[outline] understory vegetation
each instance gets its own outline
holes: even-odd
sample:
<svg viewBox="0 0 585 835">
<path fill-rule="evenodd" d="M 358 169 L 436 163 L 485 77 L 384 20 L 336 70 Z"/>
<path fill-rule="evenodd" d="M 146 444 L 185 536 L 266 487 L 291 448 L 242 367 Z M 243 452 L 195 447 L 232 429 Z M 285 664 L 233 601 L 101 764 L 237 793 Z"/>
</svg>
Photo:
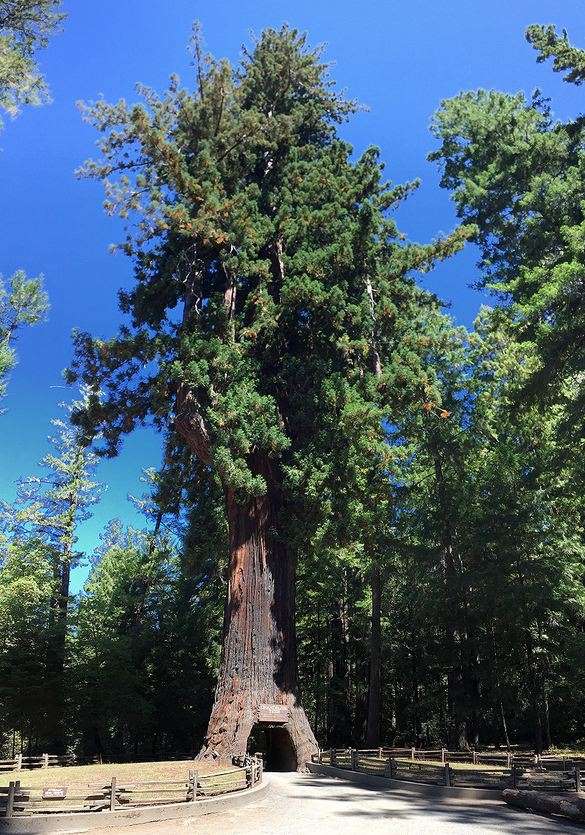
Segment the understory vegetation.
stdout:
<svg viewBox="0 0 585 835">
<path fill-rule="evenodd" d="M 577 745 L 585 740 L 585 440 L 585 115 L 557 122 L 545 97 L 480 90 L 442 102 L 432 122 L 431 158 L 454 202 L 460 224 L 451 234 L 425 246 L 404 240 L 390 214 L 417 186 L 386 184 L 378 148 L 357 156 L 336 130 L 357 108 L 337 95 L 318 53 L 292 28 L 265 31 L 238 70 L 203 55 L 200 36 L 194 37 L 197 89 L 184 91 L 176 78 L 163 98 L 146 89 L 142 105 L 96 103 L 85 115 L 101 134 L 102 159 L 85 164 L 84 175 L 108 181 L 108 209 L 128 219 L 130 233 L 122 248 L 134 260 L 135 286 L 120 297 L 127 324 L 109 341 L 78 332 L 68 378 L 81 392 L 54 423 L 50 449 L 36 474 L 22 478 L 15 502 L 0 509 L 0 756 L 45 751 L 120 760 L 197 751 L 204 738 L 220 667 L 223 613 L 235 536 L 227 524 L 240 507 L 258 509 L 266 495 L 279 507 L 272 539 L 284 543 L 296 566 L 296 648 L 303 705 L 320 746 L 411 745 L 434 747 Z M 136 505 L 144 515 L 143 527 L 112 519 L 92 555 L 78 549 L 78 530 L 101 497 L 99 456 L 117 454 L 122 437 L 138 425 L 149 425 L 164 438 L 160 469 L 147 469 Z M 470 243 L 478 250 L 477 284 L 494 294 L 470 330 L 454 324 L 437 298 L 419 287 L 417 276 Z M 41 320 L 48 305 L 39 280 L 18 274 L 0 295 L 0 395 L 15 361 L 14 332 Z M 585 81 L 585 54 L 549 26 L 532 26 L 526 34 L 540 61 L 548 61 L 575 86 Z M 0 95 L 12 111 L 39 85 L 29 49 L 24 54 L 30 86 Z M 41 39 L 61 20 L 55 3 L 47 2 L 40 25 Z M 72 593 L 71 571 L 89 565 L 84 588 Z M 0 30 L 0 49 L 19 45 Z"/>
</svg>

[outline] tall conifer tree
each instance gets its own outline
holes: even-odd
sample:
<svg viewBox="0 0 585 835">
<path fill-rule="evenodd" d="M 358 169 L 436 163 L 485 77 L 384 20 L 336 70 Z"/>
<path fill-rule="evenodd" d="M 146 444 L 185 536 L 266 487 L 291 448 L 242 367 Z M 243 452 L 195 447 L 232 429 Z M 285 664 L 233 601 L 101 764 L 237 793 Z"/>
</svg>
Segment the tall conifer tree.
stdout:
<svg viewBox="0 0 585 835">
<path fill-rule="evenodd" d="M 474 239 L 481 251 L 479 284 L 496 293 L 508 310 L 517 340 L 526 344 L 539 359 L 522 392 L 542 404 L 567 403 L 567 425 L 575 444 L 581 443 L 585 425 L 583 421 L 585 402 L 585 310 L 584 275 L 585 119 L 583 113 L 565 122 L 554 120 L 549 101 L 536 92 L 529 100 L 524 95 L 481 90 L 463 93 L 443 102 L 434 119 L 433 130 L 441 146 L 429 156 L 440 164 L 443 172 L 441 185 L 450 190 L 460 219 L 476 228 Z M 537 49 L 539 62 L 553 57 L 555 71 L 565 71 L 565 80 L 578 85 L 584 81 L 585 53 L 571 45 L 566 34 L 557 35 L 554 27 L 533 25 L 526 31 L 529 42 Z"/>
<path fill-rule="evenodd" d="M 287 766 L 301 768 L 317 744 L 300 703 L 297 681 L 295 622 L 295 549 L 283 532 L 293 526 L 305 496 L 323 480 L 343 478 L 343 473 L 322 473 L 320 466 L 349 424 L 358 421 L 374 455 L 386 444 L 382 423 L 387 391 L 423 397 L 428 383 L 421 370 L 417 336 L 423 305 L 432 303 L 407 275 L 460 247 L 465 229 L 429 247 L 406 245 L 386 211 L 407 194 L 411 186 L 393 188 L 383 181 L 378 150 L 371 148 L 355 161 L 351 147 L 337 136 L 337 128 L 356 108 L 336 92 L 319 55 L 295 29 L 266 30 L 236 70 L 202 55 L 200 38 L 195 36 L 196 90 L 183 90 L 175 77 L 164 98 L 141 87 L 145 105 L 99 102 L 86 109 L 86 117 L 102 133 L 101 160 L 86 163 L 84 174 L 106 181 L 108 209 L 132 220 L 124 249 L 135 261 L 135 285 L 120 298 L 130 321 L 109 341 L 78 332 L 70 379 L 82 379 L 97 389 L 92 401 L 76 418 L 89 434 L 103 432 L 105 454 L 116 455 L 122 435 L 148 421 L 165 430 L 170 423 L 203 465 L 214 469 L 222 482 L 229 533 L 229 588 L 225 611 L 222 657 L 215 702 L 201 756 L 225 759 L 245 751 L 248 738 L 265 705 L 279 707 L 286 722 L 281 742 Z M 374 350 L 382 357 L 381 374 L 372 368 Z"/>
<path fill-rule="evenodd" d="M 32 546 L 43 549 L 51 569 L 53 579 L 49 621 L 50 638 L 47 649 L 47 683 L 54 698 L 54 737 L 51 741 L 55 750 L 63 748 L 65 738 L 64 715 L 64 675 L 70 599 L 70 584 L 71 570 L 79 563 L 82 556 L 76 548 L 78 525 L 90 517 L 89 509 L 98 499 L 98 485 L 90 479 L 97 462 L 95 455 L 81 443 L 79 430 L 59 418 L 51 421 L 57 433 L 49 438 L 53 450 L 40 461 L 41 474 L 27 477 L 20 480 L 17 498 L 14 504 L 3 508 L 3 516 L 8 519 L 14 541 L 29 541 Z M 81 402 L 68 407 L 68 411 L 81 406 Z"/>
</svg>

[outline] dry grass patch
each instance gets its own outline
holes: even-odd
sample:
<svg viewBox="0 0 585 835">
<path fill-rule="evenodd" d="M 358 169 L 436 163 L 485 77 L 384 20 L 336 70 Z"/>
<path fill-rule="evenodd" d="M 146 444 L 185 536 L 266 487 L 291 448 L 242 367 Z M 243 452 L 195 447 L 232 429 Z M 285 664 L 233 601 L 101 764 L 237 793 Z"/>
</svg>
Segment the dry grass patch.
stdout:
<svg viewBox="0 0 585 835">
<path fill-rule="evenodd" d="M 19 780 L 24 787 L 59 786 L 93 783 L 109 783 L 113 775 L 117 778 L 118 783 L 127 782 L 141 782 L 159 780 L 187 780 L 189 770 L 195 770 L 199 775 L 208 774 L 218 770 L 226 770 L 226 766 L 221 767 L 189 760 L 176 761 L 129 763 L 113 763 L 101 765 L 85 765 L 5 772 L 0 775 L 0 785 L 7 786 L 10 781 Z"/>
<path fill-rule="evenodd" d="M 475 764 L 471 763 L 455 761 L 456 762 L 449 762 L 449 766 L 455 771 L 501 771 L 503 772 L 507 770 L 505 765 L 493 764 L 483 764 L 479 763 Z M 443 763 L 439 760 L 417 760 L 413 761 L 408 758 L 395 758 L 396 762 L 402 765 L 424 766 L 425 765 L 444 767 L 445 763 Z"/>
</svg>

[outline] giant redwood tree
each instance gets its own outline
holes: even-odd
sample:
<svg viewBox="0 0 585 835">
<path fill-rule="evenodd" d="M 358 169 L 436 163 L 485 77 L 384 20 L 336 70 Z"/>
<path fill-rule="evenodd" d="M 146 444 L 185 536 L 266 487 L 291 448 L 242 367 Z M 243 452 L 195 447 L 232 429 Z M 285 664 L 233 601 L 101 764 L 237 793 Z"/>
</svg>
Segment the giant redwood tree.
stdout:
<svg viewBox="0 0 585 835">
<path fill-rule="evenodd" d="M 194 38 L 195 90 L 183 90 L 175 77 L 163 98 L 142 87 L 143 105 L 99 102 L 86 108 L 86 117 L 101 133 L 101 159 L 85 164 L 84 175 L 105 180 L 108 210 L 128 219 L 128 234 L 123 248 L 135 264 L 135 285 L 119 294 L 128 322 L 112 340 L 76 333 L 76 358 L 68 375 L 94 386 L 92 403 L 76 417 L 89 435 L 101 431 L 106 454 L 116 455 L 122 436 L 139 424 L 152 423 L 161 429 L 173 428 L 199 463 L 215 471 L 223 487 L 229 535 L 229 576 L 219 680 L 202 756 L 223 759 L 244 752 L 253 726 L 271 716 L 281 723 L 292 753 L 288 762 L 301 768 L 317 744 L 299 700 L 295 632 L 295 540 L 286 534 L 303 522 L 307 541 L 319 519 L 321 487 L 343 486 L 344 473 L 334 470 L 340 457 L 330 453 L 342 436 L 350 454 L 367 455 L 383 469 L 387 447 L 384 432 L 385 404 L 416 393 L 427 400 L 433 383 L 420 371 L 425 307 L 435 305 L 407 275 L 456 250 L 466 233 L 459 232 L 428 247 L 404 244 L 386 210 L 406 195 L 411 186 L 392 188 L 383 181 L 376 148 L 354 160 L 351 147 L 337 136 L 337 128 L 356 108 L 337 93 L 319 56 L 295 29 L 266 30 L 236 69 L 202 55 L 199 37 Z"/>
</svg>

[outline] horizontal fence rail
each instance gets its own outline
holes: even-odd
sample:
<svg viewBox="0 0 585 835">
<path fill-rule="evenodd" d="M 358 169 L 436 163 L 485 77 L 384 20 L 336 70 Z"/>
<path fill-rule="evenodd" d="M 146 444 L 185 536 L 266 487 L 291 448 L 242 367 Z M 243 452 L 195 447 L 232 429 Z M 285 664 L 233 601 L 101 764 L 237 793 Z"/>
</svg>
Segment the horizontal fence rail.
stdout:
<svg viewBox="0 0 585 835">
<path fill-rule="evenodd" d="M 21 785 L 21 781 L 11 781 L 7 787 L 0 787 L 0 815 L 8 818 L 41 814 L 114 811 L 118 809 L 143 806 L 156 806 L 174 803 L 190 803 L 228 793 L 244 790 L 262 782 L 263 774 L 263 764 L 261 759 L 248 756 L 237 760 L 231 768 L 200 774 L 195 771 L 189 771 L 186 779 L 140 781 L 136 780 L 118 781 L 114 775 L 109 782 L 99 782 L 61 786 L 28 787 Z"/>
<path fill-rule="evenodd" d="M 557 793 L 585 791 L 585 758 L 537 757 L 533 755 L 481 754 L 477 752 L 450 752 L 445 749 L 426 751 L 413 749 L 379 748 L 375 749 L 336 749 L 324 750 L 313 756 L 313 761 L 339 768 L 399 780 L 452 787 L 490 789 L 522 788 Z"/>
<path fill-rule="evenodd" d="M 549 770 L 566 770 L 579 763 L 585 769 L 585 756 L 575 755 L 564 755 L 503 752 L 470 750 L 452 751 L 445 748 L 427 749 L 388 747 L 382 747 L 373 749 L 359 749 L 360 753 L 365 755 L 369 754 L 383 758 L 390 756 L 409 759 L 413 761 L 426 761 L 464 763 L 483 765 L 490 765 L 511 768 L 513 764 L 526 767 L 540 766 Z M 336 749 L 340 755 L 352 749 Z"/>
<path fill-rule="evenodd" d="M 78 760 L 74 754 L 58 755 L 45 753 L 40 755 L 30 756 L 19 754 L 14 757 L 0 760 L 0 773 L 5 772 L 77 765 L 96 764 L 102 764 L 102 758 L 98 756 Z M 195 758 L 196 752 L 163 753 L 165 761 L 191 761 Z M 150 762 L 154 760 L 163 758 L 150 754 L 133 756 L 124 762 Z"/>
<path fill-rule="evenodd" d="M 38 756 L 27 756 L 20 754 L 13 758 L 0 760 L 0 773 L 5 772 L 27 770 L 55 767 L 61 767 L 75 765 L 76 761 L 75 757 L 71 755 L 55 755 L 46 753 Z"/>
</svg>

